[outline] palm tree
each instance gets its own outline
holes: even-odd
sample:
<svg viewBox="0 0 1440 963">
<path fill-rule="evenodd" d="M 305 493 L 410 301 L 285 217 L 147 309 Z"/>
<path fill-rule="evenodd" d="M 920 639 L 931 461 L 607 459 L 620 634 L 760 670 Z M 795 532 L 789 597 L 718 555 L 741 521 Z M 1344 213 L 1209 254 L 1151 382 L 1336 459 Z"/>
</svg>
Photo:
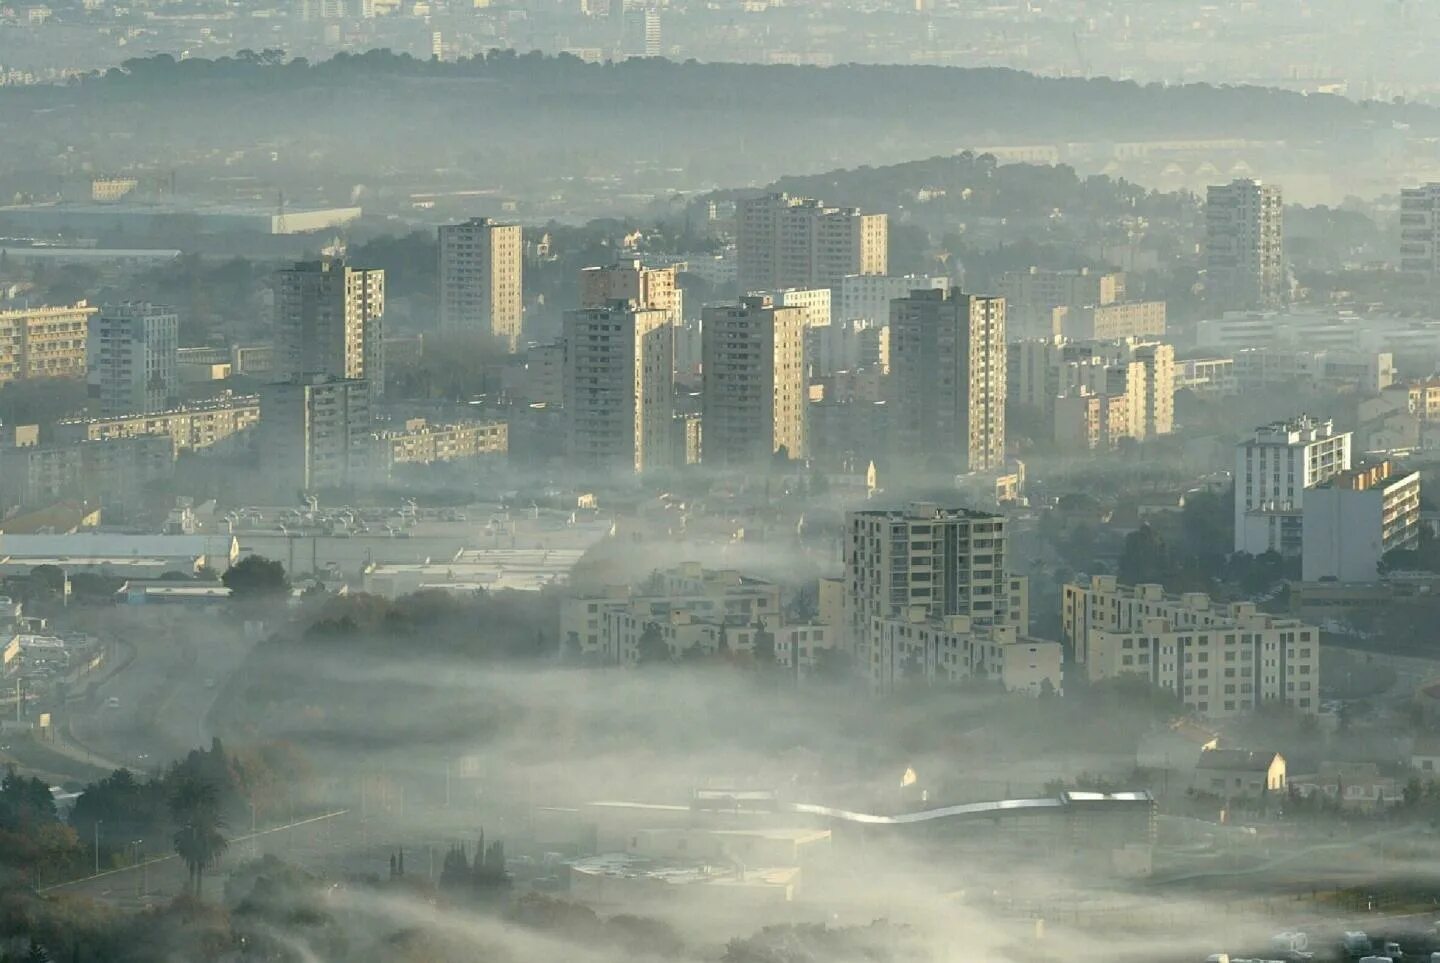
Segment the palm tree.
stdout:
<svg viewBox="0 0 1440 963">
<path fill-rule="evenodd" d="M 203 872 L 206 868 L 215 864 L 228 847 L 228 842 L 221 831 L 226 825 L 219 811 L 217 787 L 213 782 L 193 777 L 182 779 L 170 798 L 170 809 L 177 828 L 174 837 L 175 851 L 185 863 L 189 872 L 190 884 L 196 899 L 200 898 Z"/>
</svg>

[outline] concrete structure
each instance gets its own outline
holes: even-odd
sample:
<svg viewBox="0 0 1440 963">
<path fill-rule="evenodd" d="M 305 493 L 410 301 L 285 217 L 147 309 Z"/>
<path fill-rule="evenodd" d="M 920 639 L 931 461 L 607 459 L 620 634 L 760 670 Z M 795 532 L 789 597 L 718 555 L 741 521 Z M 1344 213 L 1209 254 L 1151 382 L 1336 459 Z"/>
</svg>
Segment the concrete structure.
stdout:
<svg viewBox="0 0 1440 963">
<path fill-rule="evenodd" d="M 87 349 L 89 392 L 103 416 L 161 411 L 172 405 L 179 388 L 177 365 L 179 316 L 170 308 L 139 302 L 128 302 L 105 306 L 90 322 Z"/>
<path fill-rule="evenodd" d="M 773 194 L 739 201 L 736 206 L 738 279 L 742 293 L 790 288 L 828 287 L 837 291 L 846 275 L 886 275 L 888 263 L 888 222 L 886 214 L 862 214 L 858 209 L 829 207 L 817 200 Z"/>
<path fill-rule="evenodd" d="M 506 422 L 473 422 L 453 424 L 428 424 L 425 419 L 412 419 L 406 422 L 403 430 L 380 432 L 373 437 L 372 452 L 368 460 L 374 479 L 390 478 L 396 465 L 423 465 L 489 456 L 504 456 L 508 450 L 508 431 Z"/>
<path fill-rule="evenodd" d="M 171 477 L 174 471 L 175 449 L 170 438 L 154 436 L 62 444 L 33 445 L 0 449 L 0 494 L 6 507 L 32 508 L 67 499 L 94 502 L 113 507 L 125 507 L 138 501 L 150 482 Z"/>
<path fill-rule="evenodd" d="M 1400 231 L 1400 270 L 1406 276 L 1420 280 L 1433 281 L 1440 275 L 1440 184 L 1432 182 L 1416 188 L 1404 188 L 1401 192 Z"/>
<path fill-rule="evenodd" d="M 1235 377 L 1233 359 L 1224 357 L 1186 359 L 1176 363 L 1175 391 L 1188 390 L 1201 397 L 1224 397 L 1238 394 L 1238 385 Z"/>
<path fill-rule="evenodd" d="M 1302 577 L 1305 583 L 1331 579 L 1343 582 L 1370 582 L 1376 580 L 1381 559 L 1390 551 L 1413 549 L 1420 543 L 1420 472 L 1400 473 L 1388 459 L 1375 465 L 1339 473 L 1305 492 L 1303 511 Z"/>
<path fill-rule="evenodd" d="M 1367 352 L 1345 349 L 1310 349 L 1286 347 L 1244 348 L 1235 353 L 1233 360 L 1233 376 L 1239 390 L 1251 390 L 1297 383 L 1354 389 L 1366 395 L 1375 395 L 1390 387 L 1397 380 L 1392 352 Z"/>
<path fill-rule="evenodd" d="M 863 320 L 878 326 L 887 325 L 890 317 L 890 301 L 908 297 L 912 291 L 930 289 L 948 290 L 951 286 L 949 277 L 918 275 L 899 276 L 856 274 L 846 276 L 841 280 L 838 304 L 832 304 L 832 319 L 839 321 Z"/>
<path fill-rule="evenodd" d="M 1026 620 L 1024 590 L 1013 594 L 1014 585 L 1007 569 L 1006 518 L 1000 515 L 962 509 L 944 509 L 930 503 L 915 503 L 905 509 L 851 512 L 846 515 L 844 626 L 857 669 L 878 686 L 885 684 L 889 671 L 881 662 L 877 627 L 881 621 L 916 617 L 916 607 L 923 607 L 923 618 L 936 621 L 964 614 L 975 629 L 1008 626 L 1024 631 Z"/>
<path fill-rule="evenodd" d="M 368 479 L 372 421 L 369 385 L 364 380 L 315 377 L 307 380 L 266 385 L 260 393 L 261 415 L 258 438 L 262 475 L 278 494 L 291 494 L 319 489 L 347 489 Z"/>
<path fill-rule="evenodd" d="M 975 627 L 968 616 L 959 615 L 933 619 L 926 614 L 928 606 L 916 606 L 899 619 L 875 619 L 871 626 L 872 651 L 871 682 L 880 691 L 893 691 L 896 685 L 909 682 L 952 683 L 973 679 L 997 681 L 1005 690 L 1036 696 L 1062 693 L 1063 648 L 1060 643 L 1023 637 L 1011 626 Z"/>
<path fill-rule="evenodd" d="M 1162 301 L 1131 301 L 1098 306 L 1085 306 L 1060 310 L 1056 333 L 1078 340 L 1104 340 L 1134 337 L 1154 337 L 1166 335 L 1167 326 L 1167 303 Z"/>
<path fill-rule="evenodd" d="M 255 395 L 228 395 L 159 412 L 91 419 L 68 419 L 57 423 L 54 429 L 55 441 L 66 443 L 107 440 L 160 435 L 171 437 L 176 451 L 198 451 L 235 443 L 260 421 L 260 398 Z"/>
<path fill-rule="evenodd" d="M 0 385 L 16 381 L 55 377 L 84 378 L 87 372 L 87 341 L 91 319 L 99 310 L 82 300 L 71 306 L 39 307 L 0 310 Z"/>
<path fill-rule="evenodd" d="M 131 238 L 171 234 L 188 235 L 198 233 L 204 235 L 241 234 L 293 235 L 340 228 L 360 218 L 362 211 L 359 207 L 308 209 L 289 207 L 281 210 L 234 205 L 193 205 L 155 202 L 143 203 L 106 202 L 102 203 L 49 203 L 0 207 L 0 226 L 23 235 L 95 237 L 120 233 Z"/>
<path fill-rule="evenodd" d="M 641 472 L 668 466 L 672 448 L 670 437 L 674 400 L 674 329 L 663 310 L 640 308 L 627 301 L 616 301 L 605 307 L 568 311 L 564 318 L 565 363 L 563 384 L 566 450 L 573 466 L 589 470 L 606 469 L 622 472 Z"/>
<path fill-rule="evenodd" d="M 584 549 L 468 549 L 459 551 L 452 559 L 412 563 L 374 563 L 366 567 L 363 576 L 364 592 L 391 599 L 424 590 L 439 590 L 461 594 L 473 594 L 480 591 L 536 591 L 564 582 L 584 554 Z"/>
<path fill-rule="evenodd" d="M 239 557 L 238 541 L 231 535 L 140 535 L 109 533 L 77 533 L 66 535 L 0 535 L 0 556 L 17 565 L 55 564 L 68 569 L 97 570 L 106 563 L 134 559 L 144 559 L 159 566 L 168 566 L 153 574 L 158 575 L 166 571 L 194 572 L 203 567 L 222 575 Z M 139 572 L 127 570 L 136 577 L 146 577 Z"/>
<path fill-rule="evenodd" d="M 1214 303 L 1231 308 L 1275 307 L 1288 299 L 1286 268 L 1283 251 L 1283 202 L 1280 187 L 1248 179 L 1238 179 L 1227 185 L 1210 187 L 1206 194 L 1206 297 Z"/>
<path fill-rule="evenodd" d="M 1259 555 L 1272 550 L 1291 557 L 1301 555 L 1303 508 L 1307 490 L 1351 468 L 1351 433 L 1336 433 L 1333 423 L 1304 416 L 1294 421 L 1277 423 L 1255 429 L 1254 437 L 1236 447 L 1235 551 Z"/>
<path fill-rule="evenodd" d="M 768 296 L 746 296 L 736 305 L 721 305 L 705 308 L 703 320 L 703 404 L 701 457 L 704 464 L 717 467 L 752 467 L 764 465 L 779 452 L 791 459 L 803 459 L 807 456 L 804 344 L 804 314 L 801 308 L 776 307 Z"/>
<path fill-rule="evenodd" d="M 1049 270 L 1032 266 L 1028 270 L 1005 272 L 999 277 L 996 294 L 1006 300 L 1012 333 L 1014 337 L 1046 338 L 1061 334 L 1061 321 L 1067 308 L 1076 309 L 1109 305 L 1125 300 L 1125 278 L 1123 272 L 1098 272 L 1087 269 L 1069 270 Z"/>
<path fill-rule="evenodd" d="M 775 307 L 798 308 L 802 313 L 802 326 L 808 333 L 810 329 L 830 327 L 833 318 L 832 303 L 832 292 L 830 288 L 792 288 L 774 291 L 756 292 L 762 296 L 769 296 Z"/>
<path fill-rule="evenodd" d="M 383 318 L 385 310 L 385 271 L 351 267 L 339 258 L 300 263 L 277 273 L 275 281 L 275 378 L 299 382 L 316 376 L 347 380 L 366 380 L 373 401 L 383 396 L 384 378 L 383 345 Z"/>
<path fill-rule="evenodd" d="M 459 333 L 487 333 L 502 341 L 510 352 L 516 351 L 522 334 L 523 314 L 523 247 L 521 226 L 514 224 L 504 224 L 478 216 L 459 224 L 440 226 L 439 231 L 439 280 L 440 326 L 443 331 Z"/>
<path fill-rule="evenodd" d="M 1139 440 L 1172 433 L 1175 383 L 1174 348 L 1167 343 L 1130 338 L 1113 341 L 1070 342 L 1063 338 L 1011 340 L 1007 347 L 1007 401 L 1034 409 L 1043 419 L 1053 421 L 1057 444 L 1075 449 L 1114 446 L 1123 436 Z M 1088 445 L 1079 428 L 1085 424 L 1092 428 Z"/>
<path fill-rule="evenodd" d="M 580 275 L 581 309 L 604 308 L 618 301 L 629 302 L 640 308 L 663 311 L 668 323 L 676 327 L 684 325 L 683 292 L 677 285 L 677 266 L 645 267 L 639 258 L 619 259 L 612 266 L 583 268 Z"/>
<path fill-rule="evenodd" d="M 958 456 L 958 471 L 991 470 L 1005 464 L 1006 345 L 1006 305 L 1002 299 L 978 297 L 955 290 L 920 290 L 892 302 L 890 329 L 890 404 L 895 451 L 904 458 L 937 454 Z"/>
<path fill-rule="evenodd" d="M 1067 584 L 1062 588 L 1062 629 L 1073 660 L 1092 681 L 1132 674 L 1173 692 L 1189 710 L 1217 720 L 1247 712 L 1266 702 L 1281 701 L 1304 713 L 1317 713 L 1320 700 L 1320 636 L 1318 628 L 1300 621 L 1260 613 L 1250 601 L 1217 607 L 1202 592 L 1166 597 L 1162 586 L 1145 584 L 1122 588 L 1113 576 L 1093 576 L 1089 585 Z"/>
</svg>

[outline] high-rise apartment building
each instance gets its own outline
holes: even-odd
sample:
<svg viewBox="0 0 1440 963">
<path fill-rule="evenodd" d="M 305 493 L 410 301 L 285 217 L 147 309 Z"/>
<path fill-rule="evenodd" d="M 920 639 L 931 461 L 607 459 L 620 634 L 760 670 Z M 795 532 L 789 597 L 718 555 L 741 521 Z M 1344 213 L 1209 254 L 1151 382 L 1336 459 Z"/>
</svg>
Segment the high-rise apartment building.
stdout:
<svg viewBox="0 0 1440 963">
<path fill-rule="evenodd" d="M 1432 183 L 1416 188 L 1406 188 L 1401 190 L 1400 234 L 1400 270 L 1405 276 L 1430 281 L 1440 275 L 1440 183 Z"/>
<path fill-rule="evenodd" d="M 14 381 L 56 377 L 83 378 L 87 372 L 86 354 L 90 320 L 99 310 L 83 300 L 71 306 L 39 307 L 0 310 L 0 385 Z"/>
<path fill-rule="evenodd" d="M 1132 338 L 1113 341 L 1071 342 L 1061 338 L 1011 340 L 1007 347 L 1007 402 L 1028 407 L 1049 422 L 1062 398 L 1078 393 L 1090 395 L 1091 402 L 1066 404 L 1063 419 L 1068 425 L 1088 409 L 1087 417 L 1095 417 L 1095 411 L 1107 409 L 1109 397 L 1123 396 L 1124 430 L 1107 418 L 1108 429 L 1102 429 L 1100 437 L 1129 437 L 1139 440 L 1172 433 L 1176 368 L 1172 344 Z M 1057 441 L 1062 425 L 1056 422 Z"/>
<path fill-rule="evenodd" d="M 746 296 L 738 304 L 707 307 L 703 315 L 703 369 L 702 462 L 709 466 L 742 467 L 763 465 L 781 450 L 791 459 L 806 458 L 806 383 L 804 349 L 804 311 L 798 307 L 777 307 L 769 296 Z"/>
<path fill-rule="evenodd" d="M 1073 660 L 1092 681 L 1133 675 L 1172 692 L 1191 711 L 1219 719 L 1246 713 L 1266 703 L 1283 703 L 1308 714 L 1318 712 L 1320 698 L 1320 632 L 1315 626 L 1258 612 L 1253 601 L 1217 606 L 1203 592 L 1167 597 L 1161 585 L 1120 586 L 1114 576 L 1093 576 L 1089 585 L 1067 583 L 1062 590 L 1062 631 Z"/>
<path fill-rule="evenodd" d="M 918 615 L 929 620 L 965 615 L 976 628 L 1011 627 L 1024 632 L 1027 605 L 1025 580 L 1013 584 L 1007 568 L 1006 517 L 967 509 L 941 507 L 931 503 L 914 503 L 904 509 L 847 512 L 844 550 L 845 580 L 843 616 L 846 639 L 859 670 L 876 682 L 883 682 L 891 670 L 880 660 L 879 622 Z"/>
<path fill-rule="evenodd" d="M 677 270 L 675 265 L 655 268 L 644 267 L 640 258 L 620 259 L 610 266 L 584 268 L 580 276 L 581 308 L 604 308 L 618 301 L 630 302 L 641 308 L 663 311 L 672 327 L 684 324 L 683 293 L 677 283 Z"/>
<path fill-rule="evenodd" d="M 1378 579 L 1380 563 L 1387 552 L 1416 549 L 1420 536 L 1420 472 L 1401 473 L 1388 459 L 1377 464 L 1339 473 L 1306 492 L 1303 514 L 1302 581 L 1334 580 L 1344 582 L 1372 582 Z"/>
<path fill-rule="evenodd" d="M 517 350 L 522 333 L 523 317 L 523 242 L 521 226 L 500 223 L 485 217 L 476 217 L 459 224 L 442 226 L 439 230 L 440 325 L 443 331 L 462 333 L 483 332 L 502 340 L 512 354 Z"/>
<path fill-rule="evenodd" d="M 949 278 L 941 276 L 914 275 L 900 276 L 858 274 L 842 277 L 837 304 L 832 304 L 832 318 L 837 321 L 863 320 L 882 326 L 888 323 L 890 315 L 890 302 L 895 299 L 908 297 L 912 291 L 926 289 L 947 289 L 951 287 Z"/>
<path fill-rule="evenodd" d="M 125 302 L 105 306 L 90 320 L 87 347 L 90 395 L 102 416 L 162 411 L 172 404 L 178 392 L 177 354 L 178 350 L 178 316 L 172 308 L 141 302 Z"/>
<path fill-rule="evenodd" d="M 858 209 L 829 207 L 817 200 L 774 193 L 736 203 L 738 279 L 742 292 L 774 291 L 779 289 L 827 287 L 837 291 L 847 275 L 885 275 L 888 264 L 888 220 L 885 214 L 862 214 Z"/>
<path fill-rule="evenodd" d="M 383 319 L 385 307 L 385 271 L 351 267 L 339 258 L 313 262 L 302 262 L 277 273 L 275 284 L 276 352 L 274 371 L 277 380 L 301 381 L 318 375 L 333 379 L 366 381 L 374 401 L 383 395 L 384 379 L 383 348 Z"/>
<path fill-rule="evenodd" d="M 1281 188 L 1248 179 L 1238 179 L 1227 185 L 1208 187 L 1206 206 L 1206 297 L 1216 305 L 1227 308 L 1253 308 L 1277 306 L 1286 300 L 1287 284 L 1283 250 L 1283 202 Z"/>
<path fill-rule="evenodd" d="M 372 432 L 371 393 L 364 380 L 337 379 L 319 375 L 261 387 L 258 446 L 263 476 L 278 492 L 285 494 L 323 489 L 343 489 L 366 481 Z"/>
<path fill-rule="evenodd" d="M 664 311 L 639 307 L 628 301 L 616 301 L 607 306 L 567 311 L 564 320 L 565 352 L 563 382 L 566 449 L 573 466 L 584 469 L 641 472 L 669 466 L 672 447 L 674 329 Z"/>
<path fill-rule="evenodd" d="M 982 471 L 1002 467 L 1005 459 L 1006 350 L 1005 329 L 1006 307 L 1004 299 L 969 295 L 957 289 L 913 291 L 909 297 L 892 301 L 889 346 L 890 370 L 890 399 L 893 439 L 898 453 L 912 458 L 935 454 L 958 455 L 961 470 Z"/>
<path fill-rule="evenodd" d="M 1257 428 L 1252 438 L 1236 447 L 1235 495 L 1235 551 L 1259 555 L 1272 550 L 1287 556 L 1301 556 L 1303 512 L 1307 490 L 1351 468 L 1351 432 L 1336 432 L 1332 421 L 1320 421 L 1305 415 L 1290 422 L 1279 422 Z"/>
</svg>

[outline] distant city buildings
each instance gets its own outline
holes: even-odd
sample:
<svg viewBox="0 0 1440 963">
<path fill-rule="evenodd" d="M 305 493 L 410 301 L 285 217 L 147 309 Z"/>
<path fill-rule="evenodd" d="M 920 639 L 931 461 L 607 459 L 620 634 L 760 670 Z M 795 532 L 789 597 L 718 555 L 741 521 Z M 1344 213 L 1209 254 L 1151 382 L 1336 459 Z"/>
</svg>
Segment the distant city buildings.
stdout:
<svg viewBox="0 0 1440 963">
<path fill-rule="evenodd" d="M 1174 420 L 1175 364 L 1173 346 L 1162 342 L 1128 339 L 1113 341 L 1071 342 L 1058 338 L 1011 341 L 1007 347 L 1007 401 L 1033 410 L 1043 422 L 1052 426 L 1056 445 L 1073 450 L 1114 448 L 1123 438 L 1142 440 L 1172 433 Z"/>
<path fill-rule="evenodd" d="M 783 289 L 824 287 L 839 290 L 846 275 L 885 275 L 888 267 L 888 222 L 886 214 L 864 214 L 857 209 L 829 207 L 817 200 L 772 194 L 736 202 L 738 280 L 742 293 Z"/>
<path fill-rule="evenodd" d="M 564 318 L 564 364 L 563 385 L 566 450 L 572 467 L 592 471 L 643 472 L 668 466 L 673 448 L 671 435 L 674 406 L 674 329 L 665 311 L 639 307 L 628 301 L 615 301 L 607 306 L 567 311 Z"/>
<path fill-rule="evenodd" d="M 42 378 L 85 378 L 87 373 L 87 346 L 90 322 L 99 309 L 82 300 L 71 306 L 35 307 L 0 309 L 0 384 Z"/>
<path fill-rule="evenodd" d="M 371 390 L 364 380 L 312 376 L 306 379 L 263 386 L 260 397 L 261 413 L 258 440 L 262 477 L 280 494 L 294 495 L 319 489 L 347 489 L 366 480 L 372 423 Z"/>
<path fill-rule="evenodd" d="M 177 353 L 179 320 L 173 309 L 148 303 L 128 302 L 104 306 L 90 322 L 87 349 L 90 397 L 102 416 L 161 411 L 171 406 L 178 393 Z"/>
<path fill-rule="evenodd" d="M 385 275 L 384 270 L 356 268 L 337 258 L 301 263 L 278 273 L 275 280 L 275 330 L 276 350 L 274 378 L 301 382 L 317 376 L 337 380 L 365 380 L 374 401 L 384 395 L 383 320 L 385 309 Z"/>
<path fill-rule="evenodd" d="M 1006 349 L 1006 305 L 1003 299 L 973 296 L 958 290 L 915 290 L 910 296 L 892 301 L 889 344 L 890 367 L 889 386 L 892 438 L 897 452 L 907 457 L 954 456 L 959 471 L 983 471 L 1001 467 L 1005 460 Z"/>
<path fill-rule="evenodd" d="M 841 278 L 838 303 L 832 303 L 832 317 L 838 321 L 864 320 L 879 326 L 888 325 L 890 314 L 890 302 L 895 299 L 908 297 L 912 291 L 927 289 L 948 289 L 952 286 L 948 277 L 922 275 L 894 276 L 875 274 L 852 274 Z"/>
<path fill-rule="evenodd" d="M 613 265 L 584 268 L 580 277 L 581 309 L 604 308 L 618 301 L 629 301 L 642 309 L 664 311 L 668 324 L 678 327 L 684 324 L 683 293 L 677 283 L 677 266 L 645 267 L 639 258 L 619 259 Z"/>
<path fill-rule="evenodd" d="M 502 341 L 510 352 L 516 352 L 522 335 L 523 317 L 523 243 L 521 226 L 514 224 L 503 224 L 484 217 L 477 217 L 458 224 L 439 227 L 440 326 L 443 331 L 455 333 L 487 333 Z"/>
<path fill-rule="evenodd" d="M 1351 468 L 1351 433 L 1336 431 L 1332 422 L 1306 416 L 1287 422 L 1280 422 L 1257 428 L 1251 438 L 1236 447 L 1234 550 L 1258 555 L 1270 551 L 1293 557 L 1301 556 L 1303 511 L 1308 490 Z"/>
<path fill-rule="evenodd" d="M 61 444 L 152 436 L 167 436 L 173 441 L 175 451 L 198 451 L 233 442 L 258 423 L 260 416 L 260 398 L 254 395 L 244 396 L 227 395 L 222 397 L 180 406 L 163 411 L 87 419 L 68 419 L 58 422 L 54 429 L 55 440 Z"/>
<path fill-rule="evenodd" d="M 1287 300 L 1288 288 L 1283 245 L 1283 202 L 1280 187 L 1248 179 L 1238 179 L 1227 185 L 1210 187 L 1207 192 L 1205 253 L 1206 269 L 1205 289 L 1207 298 L 1214 304 L 1227 308 L 1262 308 L 1279 306 Z"/>
<path fill-rule="evenodd" d="M 1402 189 L 1400 219 L 1400 271 L 1408 277 L 1433 282 L 1440 274 L 1440 183 L 1431 182 L 1419 187 Z"/>
<path fill-rule="evenodd" d="M 806 397 L 804 308 L 776 306 L 769 296 L 747 296 L 737 305 L 721 305 L 705 308 L 703 319 L 703 403 L 701 455 L 704 464 L 714 467 L 754 467 L 766 465 L 778 452 L 791 459 L 806 458 Z"/>
<path fill-rule="evenodd" d="M 1072 661 L 1093 681 L 1132 675 L 1173 693 L 1189 710 L 1216 719 L 1238 716 L 1268 703 L 1283 703 L 1309 715 L 1318 712 L 1320 701 L 1320 632 L 1314 625 L 1261 613 L 1250 601 L 1217 607 L 1203 592 L 1167 597 L 1161 585 L 1120 586 L 1114 576 L 1092 576 L 1089 584 L 1066 584 L 1062 590 L 1062 628 Z"/>
</svg>

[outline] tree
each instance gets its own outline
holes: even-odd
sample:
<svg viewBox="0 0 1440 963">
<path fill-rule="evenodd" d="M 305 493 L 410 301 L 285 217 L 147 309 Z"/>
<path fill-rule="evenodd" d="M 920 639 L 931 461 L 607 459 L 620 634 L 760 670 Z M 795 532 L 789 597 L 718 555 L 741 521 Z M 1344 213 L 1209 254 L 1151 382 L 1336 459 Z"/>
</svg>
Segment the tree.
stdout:
<svg viewBox="0 0 1440 963">
<path fill-rule="evenodd" d="M 203 873 L 206 868 L 214 865 L 228 848 L 228 842 L 222 833 L 225 823 L 220 813 L 219 796 L 215 783 L 198 778 L 182 778 L 170 798 L 171 813 L 177 827 L 174 836 L 175 850 L 187 867 L 193 894 L 197 900 L 201 897 Z"/>
<path fill-rule="evenodd" d="M 237 601 L 261 600 L 274 598 L 289 592 L 290 584 L 282 563 L 256 555 L 245 558 L 227 570 L 221 578 L 222 583 L 230 589 L 232 598 Z"/>
<path fill-rule="evenodd" d="M 1146 523 L 1126 536 L 1119 564 L 1119 579 L 1123 584 L 1164 583 L 1172 571 L 1172 562 L 1168 547 L 1162 538 Z"/>
<path fill-rule="evenodd" d="M 670 646 L 665 642 L 659 623 L 647 622 L 638 641 L 637 650 L 637 659 L 639 663 L 644 664 L 656 662 L 668 662 L 671 658 Z"/>
</svg>

